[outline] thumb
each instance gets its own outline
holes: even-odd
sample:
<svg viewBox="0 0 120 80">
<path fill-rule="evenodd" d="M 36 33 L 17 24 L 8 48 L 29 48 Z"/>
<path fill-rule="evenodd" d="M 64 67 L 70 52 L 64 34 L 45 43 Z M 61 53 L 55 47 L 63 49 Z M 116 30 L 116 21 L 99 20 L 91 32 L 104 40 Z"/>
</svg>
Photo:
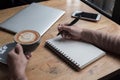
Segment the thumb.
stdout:
<svg viewBox="0 0 120 80">
<path fill-rule="evenodd" d="M 16 57 L 18 55 L 16 54 L 15 53 L 15 48 L 11 50 L 8 54 L 8 58 Z"/>
<path fill-rule="evenodd" d="M 19 54 L 23 53 L 23 49 L 21 45 L 19 44 L 18 43 L 15 49 L 16 53 Z"/>
</svg>

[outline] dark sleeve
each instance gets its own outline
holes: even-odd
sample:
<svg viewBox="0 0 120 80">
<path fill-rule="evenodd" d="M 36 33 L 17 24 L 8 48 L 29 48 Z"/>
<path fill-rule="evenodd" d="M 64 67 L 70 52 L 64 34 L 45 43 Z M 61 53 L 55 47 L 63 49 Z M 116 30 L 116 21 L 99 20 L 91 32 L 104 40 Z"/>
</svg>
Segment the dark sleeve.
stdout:
<svg viewBox="0 0 120 80">
<path fill-rule="evenodd" d="M 11 5 L 11 1 L 13 0 L 0 0 L 0 9 L 4 9 L 10 7 Z"/>
<path fill-rule="evenodd" d="M 81 39 L 87 42 L 89 42 L 102 49 L 108 52 L 120 55 L 120 35 L 114 35 L 102 32 L 98 31 L 96 31 L 84 29 L 81 34 Z"/>
</svg>

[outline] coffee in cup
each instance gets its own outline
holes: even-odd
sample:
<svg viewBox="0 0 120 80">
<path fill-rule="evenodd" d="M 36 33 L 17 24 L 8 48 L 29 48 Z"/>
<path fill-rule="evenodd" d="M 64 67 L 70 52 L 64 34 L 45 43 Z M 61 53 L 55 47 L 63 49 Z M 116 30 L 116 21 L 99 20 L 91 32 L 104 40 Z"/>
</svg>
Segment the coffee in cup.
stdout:
<svg viewBox="0 0 120 80">
<path fill-rule="evenodd" d="M 14 37 L 15 42 L 16 42 L 22 45 L 23 49 L 23 50 L 25 54 L 33 51 L 37 48 L 40 43 L 40 35 L 37 31 L 31 30 L 23 30 L 25 31 L 18 32 Z"/>
</svg>

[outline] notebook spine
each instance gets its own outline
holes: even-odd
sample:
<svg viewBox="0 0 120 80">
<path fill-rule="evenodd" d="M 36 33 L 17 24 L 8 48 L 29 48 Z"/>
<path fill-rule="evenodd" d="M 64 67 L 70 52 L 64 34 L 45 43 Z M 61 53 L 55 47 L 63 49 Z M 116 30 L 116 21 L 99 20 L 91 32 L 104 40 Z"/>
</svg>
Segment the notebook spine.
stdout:
<svg viewBox="0 0 120 80">
<path fill-rule="evenodd" d="M 71 65 L 71 67 L 77 71 L 81 70 L 80 69 L 80 65 L 77 63 L 67 55 L 65 54 L 64 53 L 64 52 L 59 49 L 54 45 L 52 44 L 48 41 L 45 43 L 45 46 L 52 50 L 54 52 L 67 63 L 70 65 Z"/>
</svg>

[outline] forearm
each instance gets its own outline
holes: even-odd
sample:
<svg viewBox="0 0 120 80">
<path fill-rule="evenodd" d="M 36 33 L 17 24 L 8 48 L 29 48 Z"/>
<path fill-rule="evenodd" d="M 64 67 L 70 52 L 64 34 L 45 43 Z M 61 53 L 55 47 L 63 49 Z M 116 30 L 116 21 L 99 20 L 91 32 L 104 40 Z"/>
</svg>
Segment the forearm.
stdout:
<svg viewBox="0 0 120 80">
<path fill-rule="evenodd" d="M 96 31 L 84 29 L 83 30 L 81 34 L 82 41 L 83 40 L 87 42 L 89 42 L 102 49 L 106 51 L 111 53 L 118 54 L 120 55 L 120 36 L 110 35 L 106 33 L 98 32 L 100 31 Z"/>
<path fill-rule="evenodd" d="M 11 76 L 10 75 L 10 80 L 28 80 L 24 71 L 24 73 L 19 73 L 12 71 L 14 72 L 10 74 Z"/>
<path fill-rule="evenodd" d="M 13 76 L 9 79 L 12 80 L 28 80 L 26 76 L 21 76 L 17 77 Z"/>
</svg>

